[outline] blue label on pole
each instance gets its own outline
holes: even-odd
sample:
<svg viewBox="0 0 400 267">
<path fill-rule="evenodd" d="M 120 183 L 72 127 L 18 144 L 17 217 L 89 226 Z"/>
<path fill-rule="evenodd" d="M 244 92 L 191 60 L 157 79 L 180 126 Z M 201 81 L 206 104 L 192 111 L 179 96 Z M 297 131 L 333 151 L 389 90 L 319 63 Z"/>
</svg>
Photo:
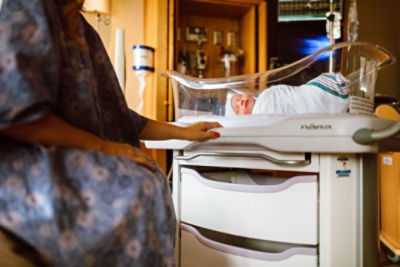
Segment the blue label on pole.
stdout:
<svg viewBox="0 0 400 267">
<path fill-rule="evenodd" d="M 143 45 L 135 45 L 134 44 L 133 49 L 144 49 L 151 50 L 153 53 L 155 50 L 155 49 L 149 46 Z"/>
<path fill-rule="evenodd" d="M 132 68 L 134 69 L 132 70 L 143 70 L 154 71 L 154 68 L 146 66 L 138 66 L 134 65 Z"/>
<path fill-rule="evenodd" d="M 351 172 L 351 170 L 347 170 L 347 169 L 345 170 L 336 170 L 336 175 L 340 177 L 346 176 L 350 176 Z"/>
</svg>

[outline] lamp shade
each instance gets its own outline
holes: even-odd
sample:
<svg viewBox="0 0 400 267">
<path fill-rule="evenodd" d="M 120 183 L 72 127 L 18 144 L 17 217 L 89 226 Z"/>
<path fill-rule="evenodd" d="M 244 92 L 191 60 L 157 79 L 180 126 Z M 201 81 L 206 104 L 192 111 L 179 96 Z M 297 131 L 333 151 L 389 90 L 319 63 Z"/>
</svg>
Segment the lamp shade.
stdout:
<svg viewBox="0 0 400 267">
<path fill-rule="evenodd" d="M 83 11 L 88 12 L 92 12 L 103 13 L 108 14 L 110 11 L 109 0 L 85 0 L 84 3 L 83 7 Z"/>
</svg>

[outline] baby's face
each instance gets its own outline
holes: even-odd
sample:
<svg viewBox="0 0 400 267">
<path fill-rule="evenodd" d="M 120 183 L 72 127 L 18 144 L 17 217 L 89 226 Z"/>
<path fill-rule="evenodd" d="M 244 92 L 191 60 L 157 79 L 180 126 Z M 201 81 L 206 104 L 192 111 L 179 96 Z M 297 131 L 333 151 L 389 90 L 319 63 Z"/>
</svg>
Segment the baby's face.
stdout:
<svg viewBox="0 0 400 267">
<path fill-rule="evenodd" d="M 234 111 L 237 115 L 240 115 L 251 114 L 255 103 L 255 100 L 252 95 L 246 94 L 240 94 L 233 96 L 231 99 L 231 104 Z"/>
</svg>

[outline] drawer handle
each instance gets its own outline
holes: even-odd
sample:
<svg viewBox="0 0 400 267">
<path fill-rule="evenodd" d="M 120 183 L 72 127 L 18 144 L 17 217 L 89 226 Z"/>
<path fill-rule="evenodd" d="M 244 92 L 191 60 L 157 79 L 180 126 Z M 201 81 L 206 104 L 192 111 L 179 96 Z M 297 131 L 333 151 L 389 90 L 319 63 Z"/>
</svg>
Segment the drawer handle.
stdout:
<svg viewBox="0 0 400 267">
<path fill-rule="evenodd" d="M 193 235 L 196 240 L 205 246 L 218 251 L 247 258 L 249 258 L 266 261 L 282 261 L 287 259 L 293 256 L 299 255 L 308 256 L 312 256 L 316 257 L 317 253 L 317 249 L 313 247 L 292 247 L 285 250 L 281 252 L 266 252 L 253 250 L 245 248 L 237 247 L 232 245 L 226 244 L 207 238 L 200 233 L 197 229 L 192 226 L 185 224 L 181 223 L 180 226 L 181 230 L 185 231 Z"/>
<path fill-rule="evenodd" d="M 302 160 L 280 160 L 264 154 L 260 153 L 251 153 L 251 154 L 239 152 L 240 153 L 230 152 L 200 152 L 187 156 L 178 156 L 180 155 L 175 156 L 176 161 L 177 160 L 190 160 L 196 158 L 200 156 L 214 156 L 237 157 L 255 157 L 262 158 L 278 165 L 293 166 L 306 166 L 311 164 L 310 153 L 306 153 L 306 159 Z"/>
</svg>

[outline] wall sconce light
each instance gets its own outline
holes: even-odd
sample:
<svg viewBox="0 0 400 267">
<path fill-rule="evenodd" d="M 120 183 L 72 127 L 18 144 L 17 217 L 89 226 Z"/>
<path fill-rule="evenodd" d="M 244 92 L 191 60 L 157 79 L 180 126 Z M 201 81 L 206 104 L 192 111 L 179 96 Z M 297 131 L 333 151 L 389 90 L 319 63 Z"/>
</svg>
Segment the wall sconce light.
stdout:
<svg viewBox="0 0 400 267">
<path fill-rule="evenodd" d="M 97 30 L 99 29 L 99 25 L 100 21 L 103 21 L 105 25 L 109 25 L 110 23 L 110 16 L 108 15 L 110 12 L 110 5 L 109 0 L 85 0 L 83 7 L 83 11 L 86 12 L 90 12 L 97 13 Z"/>
</svg>

